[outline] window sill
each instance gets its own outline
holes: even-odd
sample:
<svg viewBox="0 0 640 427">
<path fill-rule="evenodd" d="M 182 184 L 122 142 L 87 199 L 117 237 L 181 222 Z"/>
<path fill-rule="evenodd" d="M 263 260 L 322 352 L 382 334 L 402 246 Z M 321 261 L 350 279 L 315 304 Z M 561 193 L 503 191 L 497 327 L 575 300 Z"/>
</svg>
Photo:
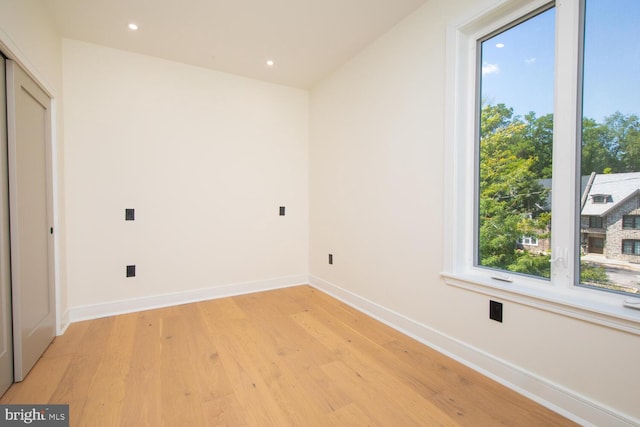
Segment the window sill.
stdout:
<svg viewBox="0 0 640 427">
<path fill-rule="evenodd" d="M 549 284 L 543 285 L 535 285 L 499 282 L 480 275 L 443 272 L 441 275 L 447 285 L 463 289 L 542 310 L 626 332 L 636 335 L 640 335 L 640 310 L 631 309 L 623 306 L 624 296 L 618 295 L 608 295 L 602 296 L 602 291 L 591 291 L 582 288 L 568 289 L 561 289 L 555 288 Z M 598 296 L 591 293 L 598 292 Z"/>
</svg>

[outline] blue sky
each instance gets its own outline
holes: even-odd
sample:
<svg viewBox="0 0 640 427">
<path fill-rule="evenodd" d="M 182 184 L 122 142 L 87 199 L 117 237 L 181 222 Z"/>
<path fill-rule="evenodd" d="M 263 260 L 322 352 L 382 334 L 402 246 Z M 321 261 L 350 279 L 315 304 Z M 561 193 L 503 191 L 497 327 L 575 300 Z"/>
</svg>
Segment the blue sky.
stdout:
<svg viewBox="0 0 640 427">
<path fill-rule="evenodd" d="M 605 117 L 617 111 L 627 114 L 640 114 L 640 0 L 587 0 L 587 12 L 585 20 L 586 33 L 585 38 L 584 115 L 600 121 Z M 552 112 L 553 104 L 554 41 L 555 9 L 551 9 L 531 19 L 484 42 L 482 49 L 482 98 L 489 103 L 503 103 L 514 109 L 515 114 L 523 115 L 532 110 L 539 116 Z"/>
</svg>

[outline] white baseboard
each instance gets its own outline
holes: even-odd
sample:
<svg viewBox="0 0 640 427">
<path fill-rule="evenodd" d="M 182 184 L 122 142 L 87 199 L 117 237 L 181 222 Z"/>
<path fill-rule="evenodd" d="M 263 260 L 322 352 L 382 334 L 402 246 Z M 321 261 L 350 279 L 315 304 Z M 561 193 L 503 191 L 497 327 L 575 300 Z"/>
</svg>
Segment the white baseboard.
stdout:
<svg viewBox="0 0 640 427">
<path fill-rule="evenodd" d="M 430 327 L 413 320 L 311 274 L 309 281 L 310 285 L 334 297 L 366 314 L 442 353 L 558 413 L 584 426 L 640 426 L 639 420 L 577 393 L 564 387 L 467 344 Z"/>
<path fill-rule="evenodd" d="M 214 299 L 276 289 L 307 284 L 309 279 L 307 275 L 296 275 L 249 282 L 239 283 L 187 291 L 141 297 L 98 304 L 74 307 L 69 309 L 68 319 L 71 323 L 86 320 L 165 307 Z"/>
<path fill-rule="evenodd" d="M 70 324 L 70 311 L 66 310 L 60 317 L 58 320 L 57 329 L 57 335 L 59 336 L 64 334 Z"/>
</svg>

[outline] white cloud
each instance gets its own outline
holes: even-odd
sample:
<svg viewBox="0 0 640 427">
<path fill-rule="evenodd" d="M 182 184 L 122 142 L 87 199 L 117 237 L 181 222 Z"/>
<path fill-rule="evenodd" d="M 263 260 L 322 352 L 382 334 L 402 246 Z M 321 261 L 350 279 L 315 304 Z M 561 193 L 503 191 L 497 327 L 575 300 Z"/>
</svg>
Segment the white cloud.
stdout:
<svg viewBox="0 0 640 427">
<path fill-rule="evenodd" d="M 528 65 L 530 65 L 536 62 L 536 58 L 534 57 L 526 59 L 523 61 Z"/>
<path fill-rule="evenodd" d="M 496 74 L 500 72 L 499 67 L 497 64 L 493 64 L 485 63 L 482 67 L 482 75 Z"/>
</svg>

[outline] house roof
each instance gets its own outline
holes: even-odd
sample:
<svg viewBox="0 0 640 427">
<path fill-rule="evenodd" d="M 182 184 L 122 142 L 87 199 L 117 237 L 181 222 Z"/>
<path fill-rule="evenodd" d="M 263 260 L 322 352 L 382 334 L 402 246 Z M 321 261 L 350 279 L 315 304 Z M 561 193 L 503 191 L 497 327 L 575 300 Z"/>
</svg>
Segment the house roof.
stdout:
<svg viewBox="0 0 640 427">
<path fill-rule="evenodd" d="M 588 196 L 585 204 L 582 210 L 582 215 L 597 216 L 603 216 L 615 209 L 622 203 L 640 192 L 640 172 L 633 172 L 631 173 L 605 174 L 600 174 L 596 175 L 591 187 L 583 190 L 588 192 Z M 594 196 L 604 196 L 605 203 L 594 203 Z"/>
</svg>

